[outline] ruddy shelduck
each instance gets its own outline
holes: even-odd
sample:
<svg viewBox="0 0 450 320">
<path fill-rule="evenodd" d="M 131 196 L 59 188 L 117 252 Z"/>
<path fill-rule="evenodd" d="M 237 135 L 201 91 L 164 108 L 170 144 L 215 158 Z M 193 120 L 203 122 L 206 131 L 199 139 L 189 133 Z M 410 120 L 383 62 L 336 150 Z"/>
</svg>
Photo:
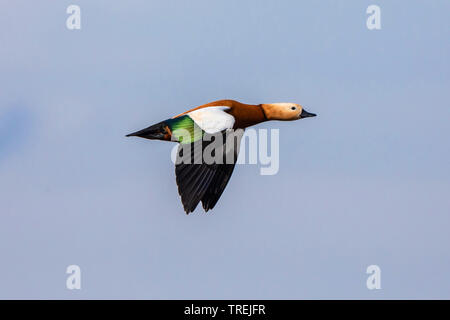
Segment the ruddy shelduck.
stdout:
<svg viewBox="0 0 450 320">
<path fill-rule="evenodd" d="M 187 214 L 194 211 L 201 200 L 205 212 L 212 209 L 220 198 L 233 172 L 240 148 L 232 148 L 231 154 L 232 161 L 221 161 L 207 162 L 196 156 L 197 152 L 192 150 L 198 150 L 202 151 L 217 139 L 210 139 L 211 135 L 225 136 L 232 132 L 240 130 L 242 132 L 248 127 L 267 121 L 274 120 L 288 121 L 317 116 L 308 112 L 300 105 L 295 103 L 274 103 L 253 105 L 245 104 L 232 100 L 220 100 L 193 108 L 176 116 L 136 132 L 126 135 L 155 140 L 173 141 L 179 143 L 179 149 L 176 166 L 176 180 L 184 209 Z M 231 148 L 224 147 L 221 151 L 224 157 L 229 155 Z M 184 155 L 189 161 L 178 161 Z M 227 144 L 229 140 L 225 139 L 220 143 Z M 243 135 L 237 135 L 239 140 Z M 200 145 L 198 149 L 195 144 Z"/>
</svg>

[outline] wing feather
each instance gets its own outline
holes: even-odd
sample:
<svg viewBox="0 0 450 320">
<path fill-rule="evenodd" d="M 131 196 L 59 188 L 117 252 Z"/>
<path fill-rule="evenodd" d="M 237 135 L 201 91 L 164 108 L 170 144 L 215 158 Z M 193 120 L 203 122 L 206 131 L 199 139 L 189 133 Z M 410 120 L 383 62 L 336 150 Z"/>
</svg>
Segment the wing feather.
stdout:
<svg viewBox="0 0 450 320">
<path fill-rule="evenodd" d="M 235 118 L 230 114 L 225 111 L 230 110 L 230 107 L 222 106 L 215 106 L 211 107 L 208 107 L 195 110 L 188 113 L 187 114 L 198 126 L 208 134 L 212 134 L 220 132 L 224 130 L 233 128 L 235 122 Z"/>
<path fill-rule="evenodd" d="M 202 159 L 201 155 L 203 151 L 212 141 L 210 140 L 202 141 L 202 148 L 195 148 L 195 143 L 200 143 L 198 141 L 189 145 L 180 143 L 178 151 L 178 157 L 182 156 L 184 152 L 190 152 L 190 163 L 181 163 L 178 158 L 175 168 L 177 185 L 183 206 L 187 214 L 194 211 L 200 201 L 201 201 L 205 211 L 212 209 L 217 203 L 229 181 L 233 172 L 238 155 L 239 147 L 229 148 L 225 146 L 226 138 L 226 130 L 221 133 L 225 138 L 223 138 L 224 144 L 219 152 L 222 152 L 223 159 L 223 163 L 217 163 L 207 164 L 203 162 L 198 164 L 194 163 L 194 159 Z M 233 163 L 226 163 L 227 155 L 230 152 L 234 152 L 233 159 Z M 238 137 L 240 142 L 242 135 Z"/>
</svg>

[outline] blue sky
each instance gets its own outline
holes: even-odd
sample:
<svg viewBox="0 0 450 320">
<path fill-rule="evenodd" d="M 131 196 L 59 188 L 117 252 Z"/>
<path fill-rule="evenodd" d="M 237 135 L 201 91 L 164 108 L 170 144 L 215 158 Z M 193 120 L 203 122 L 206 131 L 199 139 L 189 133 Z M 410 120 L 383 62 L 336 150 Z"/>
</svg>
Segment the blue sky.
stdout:
<svg viewBox="0 0 450 320">
<path fill-rule="evenodd" d="M 450 102 L 450 37 L 449 1 L 132 1 L 75 1 L 1 2 L 0 47 L 0 213 L 0 298 L 154 298 L 263 298 L 270 299 L 363 298 L 449 298 L 450 152 L 448 147 Z M 124 138 L 125 134 L 165 119 L 197 105 L 228 97 L 248 103 L 291 101 L 302 104 L 319 117 L 296 122 L 270 122 L 259 128 L 280 128 L 280 172 L 275 176 L 260 176 L 258 166 L 238 166 L 217 207 L 209 215 L 200 210 L 185 216 L 176 189 L 173 164 L 170 160 L 171 143 Z M 65 269 L 70 263 L 82 267 L 82 290 L 67 290 Z M 382 30 L 370 31 L 366 28 L 366 7 L 374 3 L 381 7 Z M 66 9 L 71 3 L 81 6 L 82 29 L 73 31 L 66 29 Z M 382 268 L 381 290 L 367 290 L 365 269 L 373 263 Z"/>
</svg>

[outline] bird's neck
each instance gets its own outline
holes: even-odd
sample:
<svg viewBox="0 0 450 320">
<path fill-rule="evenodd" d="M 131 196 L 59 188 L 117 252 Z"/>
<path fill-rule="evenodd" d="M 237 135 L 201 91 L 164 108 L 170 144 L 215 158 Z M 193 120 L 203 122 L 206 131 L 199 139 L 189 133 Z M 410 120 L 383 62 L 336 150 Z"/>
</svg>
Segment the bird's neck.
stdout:
<svg viewBox="0 0 450 320">
<path fill-rule="evenodd" d="M 231 112 L 234 117 L 236 121 L 234 127 L 237 128 L 244 128 L 255 125 L 262 122 L 267 121 L 267 119 L 263 109 L 262 110 L 261 105 L 248 105 L 240 104 L 233 107 Z"/>
</svg>

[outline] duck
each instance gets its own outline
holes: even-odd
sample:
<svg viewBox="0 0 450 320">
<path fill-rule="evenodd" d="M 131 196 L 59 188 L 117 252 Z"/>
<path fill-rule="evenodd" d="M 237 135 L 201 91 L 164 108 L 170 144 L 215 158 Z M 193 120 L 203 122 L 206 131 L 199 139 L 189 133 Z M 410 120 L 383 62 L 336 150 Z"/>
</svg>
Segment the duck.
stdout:
<svg viewBox="0 0 450 320">
<path fill-rule="evenodd" d="M 215 140 L 225 144 L 224 140 L 211 139 L 212 136 L 220 135 L 224 137 L 231 132 L 240 132 L 235 140 L 239 142 L 246 128 L 268 121 L 292 121 L 316 116 L 316 114 L 306 111 L 302 105 L 294 103 L 286 103 L 248 104 L 226 99 L 212 102 L 195 107 L 166 120 L 157 123 L 138 131 L 126 135 L 126 137 L 138 137 L 153 140 L 171 141 L 179 144 L 175 166 L 176 183 L 183 207 L 186 214 L 193 212 L 201 201 L 205 213 L 214 208 L 225 189 L 232 175 L 239 152 L 239 147 L 231 148 L 224 147 L 220 152 L 224 153 L 215 160 L 230 156 L 233 161 L 202 161 L 198 156 L 198 151 L 202 152 Z"/>
</svg>

